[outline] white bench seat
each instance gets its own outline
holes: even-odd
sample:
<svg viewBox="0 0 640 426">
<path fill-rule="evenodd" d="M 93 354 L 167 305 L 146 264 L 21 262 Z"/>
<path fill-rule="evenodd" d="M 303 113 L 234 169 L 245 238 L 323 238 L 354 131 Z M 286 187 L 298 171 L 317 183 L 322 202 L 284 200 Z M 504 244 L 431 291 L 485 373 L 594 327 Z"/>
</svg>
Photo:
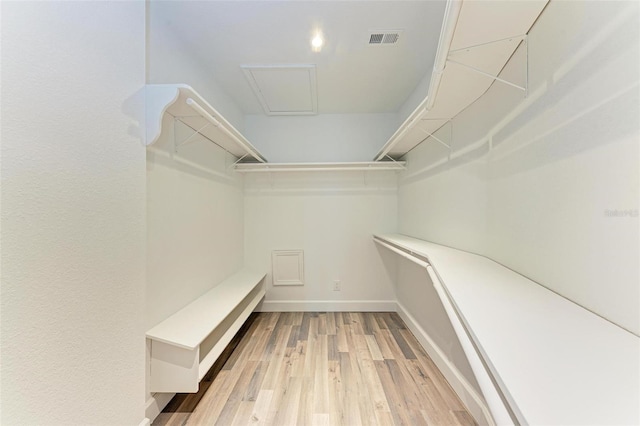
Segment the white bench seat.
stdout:
<svg viewBox="0 0 640 426">
<path fill-rule="evenodd" d="M 241 271 L 221 283 L 148 331 L 145 336 L 151 340 L 150 385 L 150 392 L 197 392 L 199 382 L 216 360 L 248 317 L 265 295 L 264 280 L 266 274 L 247 271 Z"/>
</svg>

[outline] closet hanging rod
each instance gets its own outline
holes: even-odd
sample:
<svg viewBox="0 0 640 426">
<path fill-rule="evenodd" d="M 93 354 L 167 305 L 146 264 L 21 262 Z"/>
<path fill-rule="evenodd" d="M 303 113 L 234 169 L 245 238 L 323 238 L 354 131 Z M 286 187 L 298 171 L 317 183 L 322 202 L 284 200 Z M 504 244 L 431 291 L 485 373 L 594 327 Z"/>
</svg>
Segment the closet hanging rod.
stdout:
<svg viewBox="0 0 640 426">
<path fill-rule="evenodd" d="M 430 264 L 427 262 L 418 258 L 414 253 L 410 252 L 406 252 L 393 246 L 392 245 L 381 240 L 375 237 L 374 238 L 374 242 L 384 247 L 402 257 L 414 263 L 415 263 L 424 268 L 430 267 Z"/>
<path fill-rule="evenodd" d="M 405 170 L 405 162 L 395 162 L 388 165 L 380 162 L 364 163 L 360 164 L 354 163 L 312 163 L 266 164 L 258 164 L 240 163 L 235 166 L 236 172 L 247 173 L 252 173 L 289 172 L 300 172 L 350 171 L 396 171 Z"/>
<path fill-rule="evenodd" d="M 186 98 L 186 104 L 195 111 L 228 136 L 232 139 L 248 153 L 261 162 L 265 162 L 260 155 L 250 148 L 241 140 L 224 126 L 221 126 L 219 121 L 214 117 L 210 114 L 192 98 Z"/>
</svg>

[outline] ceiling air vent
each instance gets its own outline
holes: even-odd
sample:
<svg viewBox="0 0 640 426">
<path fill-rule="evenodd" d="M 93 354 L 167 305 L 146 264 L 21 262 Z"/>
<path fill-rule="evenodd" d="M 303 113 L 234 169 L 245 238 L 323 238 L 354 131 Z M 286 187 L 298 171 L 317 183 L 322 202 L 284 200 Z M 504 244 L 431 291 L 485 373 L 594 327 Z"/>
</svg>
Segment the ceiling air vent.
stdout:
<svg viewBox="0 0 640 426">
<path fill-rule="evenodd" d="M 389 45 L 396 44 L 399 40 L 402 30 L 385 30 L 383 31 L 371 31 L 369 35 L 369 40 L 368 44 L 372 46 Z"/>
</svg>

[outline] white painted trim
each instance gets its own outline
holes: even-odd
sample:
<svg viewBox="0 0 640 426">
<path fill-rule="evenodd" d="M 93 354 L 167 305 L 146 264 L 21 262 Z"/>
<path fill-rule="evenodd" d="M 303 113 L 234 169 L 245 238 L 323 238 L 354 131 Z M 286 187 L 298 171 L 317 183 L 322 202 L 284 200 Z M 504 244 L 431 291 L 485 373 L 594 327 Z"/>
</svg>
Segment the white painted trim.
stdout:
<svg viewBox="0 0 640 426">
<path fill-rule="evenodd" d="M 148 418 L 144 418 L 139 424 L 139 426 L 150 426 L 151 424 L 151 420 Z"/>
<path fill-rule="evenodd" d="M 466 379 L 453 363 L 430 337 L 400 302 L 397 302 L 397 312 L 425 350 L 467 408 L 478 424 L 483 425 L 494 425 L 490 412 L 483 398 Z"/>
<path fill-rule="evenodd" d="M 302 300 L 266 300 L 255 310 L 259 312 L 396 312 L 397 305 L 395 300 L 317 300 L 312 301 Z"/>
<path fill-rule="evenodd" d="M 175 395 L 175 393 L 153 393 L 146 403 L 145 410 L 146 420 L 149 420 L 149 425 L 158 416 Z M 144 426 L 142 422 L 140 426 Z"/>
</svg>

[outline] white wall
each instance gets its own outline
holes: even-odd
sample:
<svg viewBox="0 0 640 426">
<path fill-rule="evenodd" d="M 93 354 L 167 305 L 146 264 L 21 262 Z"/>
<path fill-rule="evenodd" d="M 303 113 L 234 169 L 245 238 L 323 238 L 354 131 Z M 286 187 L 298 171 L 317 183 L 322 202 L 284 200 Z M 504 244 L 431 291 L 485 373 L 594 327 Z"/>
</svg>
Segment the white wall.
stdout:
<svg viewBox="0 0 640 426">
<path fill-rule="evenodd" d="M 280 116 L 246 115 L 245 120 L 245 135 L 264 155 L 271 162 L 345 162 L 372 161 L 378 150 L 396 130 L 396 114 L 322 114 L 314 116 Z"/>
<path fill-rule="evenodd" d="M 400 127 L 404 121 L 406 121 L 411 114 L 427 97 L 432 74 L 431 70 L 422 78 L 412 93 L 405 101 L 399 109 L 396 115 L 396 128 Z"/>
<path fill-rule="evenodd" d="M 171 29 L 170 23 L 164 22 L 161 13 L 154 12 L 163 2 L 152 2 L 148 2 L 148 12 L 147 73 L 147 84 L 188 84 L 215 108 L 228 121 L 240 132 L 244 132 L 244 114 L 233 100 L 217 82 L 214 74 L 208 72 L 202 60 L 192 53 L 187 45 L 183 43 L 177 33 Z"/>
<path fill-rule="evenodd" d="M 147 289 L 146 326 L 150 328 L 160 322 L 222 281 L 242 268 L 244 251 L 243 194 L 242 177 L 227 169 L 236 159 L 204 138 L 180 147 L 177 154 L 172 149 L 174 130 L 172 121 L 167 115 L 163 121 L 163 131 L 159 141 L 147 150 Z M 191 133 L 182 126 L 176 135 L 179 139 L 187 137 Z"/>
<path fill-rule="evenodd" d="M 399 229 L 403 233 L 483 254 L 515 270 L 635 333 L 640 333 L 639 244 L 638 105 L 639 57 L 638 2 L 581 2 L 550 2 L 529 35 L 529 54 L 530 96 L 525 101 L 514 89 L 495 83 L 485 96 L 468 108 L 454 120 L 454 161 L 447 163 L 441 162 L 447 151 L 436 143 L 424 143 L 408 155 L 410 169 L 401 184 L 399 195 Z M 512 78 L 522 73 L 524 51 L 520 51 L 503 72 L 503 77 Z M 613 217 L 608 213 L 617 210 L 626 216 Z"/>
<path fill-rule="evenodd" d="M 144 419 L 144 328 L 143 319 L 145 268 L 145 153 L 138 121 L 144 111 L 140 91 L 144 84 L 145 15 L 143 2 L 2 2 L 2 299 L 1 303 L 2 335 L 2 424 L 72 424 L 137 425 Z"/>
<path fill-rule="evenodd" d="M 461 373 L 475 389 L 478 394 L 482 393 L 456 334 L 437 293 L 425 269 L 406 259 L 393 255 L 399 264 L 397 270 L 396 293 L 398 302 L 407 310 L 443 353 L 446 357 Z M 386 249 L 380 248 L 382 257 Z"/>
<path fill-rule="evenodd" d="M 193 132 L 166 115 L 163 120 L 163 131 L 157 143 L 147 149 L 147 270 L 145 330 L 151 328 L 206 292 L 242 268 L 244 252 L 244 209 L 242 177 L 230 171 L 229 167 L 236 159 L 203 137 L 196 137 L 189 143 L 180 147 L 176 153 L 173 147 L 174 134 L 179 143 L 189 137 Z M 147 341 L 147 382 L 146 400 L 148 405 L 147 416 L 153 419 L 172 395 L 151 395 L 148 390 L 151 342 Z"/>
<path fill-rule="evenodd" d="M 379 310 L 392 306 L 386 302 L 395 300 L 391 278 L 381 262 L 372 239 L 372 234 L 395 232 L 397 212 L 396 177 L 394 172 L 326 172 L 292 173 L 254 174 L 245 176 L 245 263 L 268 273 L 266 302 L 262 309 L 307 310 Z M 272 287 L 271 276 L 271 251 L 303 248 L 305 281 L 305 286 Z M 341 292 L 333 292 L 333 281 L 341 280 Z"/>
</svg>

